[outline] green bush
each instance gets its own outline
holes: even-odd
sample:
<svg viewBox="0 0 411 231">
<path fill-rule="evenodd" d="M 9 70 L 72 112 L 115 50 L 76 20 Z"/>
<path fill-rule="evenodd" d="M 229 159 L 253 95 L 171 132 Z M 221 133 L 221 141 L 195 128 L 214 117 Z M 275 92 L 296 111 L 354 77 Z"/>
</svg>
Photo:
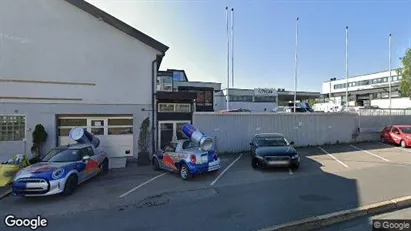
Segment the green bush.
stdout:
<svg viewBox="0 0 411 231">
<path fill-rule="evenodd" d="M 47 141 L 48 135 L 43 125 L 39 124 L 37 124 L 32 134 L 32 142 L 33 144 L 31 148 L 31 151 L 34 155 L 34 159 L 35 158 L 39 159 L 41 155 L 41 149 L 43 144 Z"/>
</svg>

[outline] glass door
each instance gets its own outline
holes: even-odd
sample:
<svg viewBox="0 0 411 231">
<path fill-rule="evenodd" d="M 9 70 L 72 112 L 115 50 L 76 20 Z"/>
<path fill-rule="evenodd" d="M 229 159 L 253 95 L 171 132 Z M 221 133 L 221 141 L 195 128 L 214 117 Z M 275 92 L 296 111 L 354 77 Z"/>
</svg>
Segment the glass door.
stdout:
<svg viewBox="0 0 411 231">
<path fill-rule="evenodd" d="M 172 122 L 159 122 L 159 128 L 158 132 L 159 132 L 158 138 L 159 137 L 158 145 L 159 147 L 157 148 L 164 150 L 164 147 L 169 144 L 169 142 L 173 140 L 173 127 L 174 123 Z"/>
<path fill-rule="evenodd" d="M 169 144 L 170 141 L 181 139 L 186 139 L 185 135 L 182 132 L 182 126 L 187 123 L 190 123 L 190 121 L 159 121 L 159 125 L 158 136 L 159 137 L 158 144 L 158 148 L 163 150 L 165 146 Z"/>
</svg>

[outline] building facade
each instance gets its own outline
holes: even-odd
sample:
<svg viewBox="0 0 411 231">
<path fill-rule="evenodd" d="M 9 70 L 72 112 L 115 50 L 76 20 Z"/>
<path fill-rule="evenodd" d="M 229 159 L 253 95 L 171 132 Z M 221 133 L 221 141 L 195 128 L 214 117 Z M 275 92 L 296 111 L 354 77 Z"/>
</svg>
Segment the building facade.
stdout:
<svg viewBox="0 0 411 231">
<path fill-rule="evenodd" d="M 168 47 L 86 2 L 81 0 L 47 1 L 1 0 L 0 5 L 0 134 L 0 159 L 4 160 L 18 153 L 30 154 L 32 135 L 35 126 L 42 123 L 48 134 L 47 142 L 43 148 L 43 153 L 54 147 L 70 142 L 68 132 L 75 126 L 83 127 L 97 136 L 107 151 L 110 158 L 138 156 L 137 144 L 139 127 L 144 118 L 149 117 L 151 121 L 155 121 L 154 105 L 155 83 L 158 67 Z"/>
<path fill-rule="evenodd" d="M 383 108 L 389 108 L 390 84 L 391 86 L 391 107 L 396 108 L 411 107 L 411 105 L 408 98 L 401 98 L 400 85 L 402 77 L 395 71 L 391 71 L 391 82 L 390 79 L 390 71 L 384 71 L 375 73 L 352 77 L 348 78 L 348 86 L 345 79 L 337 79 L 333 78 L 328 81 L 322 83 L 322 94 L 325 101 L 330 101 L 338 105 L 346 105 L 346 91 L 348 91 L 348 98 L 349 106 L 375 106 Z"/>
</svg>

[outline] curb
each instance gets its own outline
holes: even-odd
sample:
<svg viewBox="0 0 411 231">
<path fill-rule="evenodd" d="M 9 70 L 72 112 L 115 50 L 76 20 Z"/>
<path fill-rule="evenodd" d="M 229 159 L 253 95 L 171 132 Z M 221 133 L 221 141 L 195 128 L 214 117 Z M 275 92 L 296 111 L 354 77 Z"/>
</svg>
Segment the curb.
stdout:
<svg viewBox="0 0 411 231">
<path fill-rule="evenodd" d="M 344 210 L 332 213 L 311 217 L 304 219 L 282 224 L 260 229 L 257 231 L 273 231 L 277 230 L 282 231 L 299 230 L 297 231 L 306 230 L 315 230 L 323 227 L 357 218 L 368 215 L 374 215 L 393 211 L 402 209 L 411 206 L 411 195 L 403 197 L 367 205 L 352 209 Z"/>
<path fill-rule="evenodd" d="M 10 187 L 9 189 L 5 191 L 0 194 L 0 200 L 8 196 L 11 192 L 12 191 Z"/>
</svg>

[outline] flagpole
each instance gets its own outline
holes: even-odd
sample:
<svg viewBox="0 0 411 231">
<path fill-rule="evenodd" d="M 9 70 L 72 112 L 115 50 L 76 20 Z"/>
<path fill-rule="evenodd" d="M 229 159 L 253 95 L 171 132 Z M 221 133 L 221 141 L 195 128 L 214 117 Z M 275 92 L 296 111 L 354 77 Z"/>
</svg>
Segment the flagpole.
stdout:
<svg viewBox="0 0 411 231">
<path fill-rule="evenodd" d="M 234 10 L 232 7 L 231 12 L 231 76 L 232 80 L 231 82 L 233 88 L 234 86 Z"/>
<path fill-rule="evenodd" d="M 389 103 L 390 113 L 391 115 L 392 99 L 391 95 L 392 93 L 392 87 L 391 80 L 392 82 L 391 65 L 392 60 L 391 55 L 391 39 L 392 37 L 390 33 L 389 35 Z"/>
<path fill-rule="evenodd" d="M 349 107 L 348 92 L 348 26 L 346 26 L 346 42 L 345 59 L 345 69 L 346 85 L 346 108 Z"/>
<path fill-rule="evenodd" d="M 226 93 L 227 98 L 226 103 L 227 101 L 226 108 L 228 111 L 229 109 L 229 95 L 230 71 L 230 58 L 229 60 L 230 52 L 230 44 L 229 27 L 229 18 L 228 7 L 226 7 L 226 21 L 227 45 L 227 95 Z"/>
<path fill-rule="evenodd" d="M 296 27 L 295 50 L 295 62 L 294 79 L 294 113 L 296 113 L 296 109 L 297 93 L 297 85 L 298 67 L 298 25 L 299 19 L 297 16 L 296 23 Z"/>
</svg>

